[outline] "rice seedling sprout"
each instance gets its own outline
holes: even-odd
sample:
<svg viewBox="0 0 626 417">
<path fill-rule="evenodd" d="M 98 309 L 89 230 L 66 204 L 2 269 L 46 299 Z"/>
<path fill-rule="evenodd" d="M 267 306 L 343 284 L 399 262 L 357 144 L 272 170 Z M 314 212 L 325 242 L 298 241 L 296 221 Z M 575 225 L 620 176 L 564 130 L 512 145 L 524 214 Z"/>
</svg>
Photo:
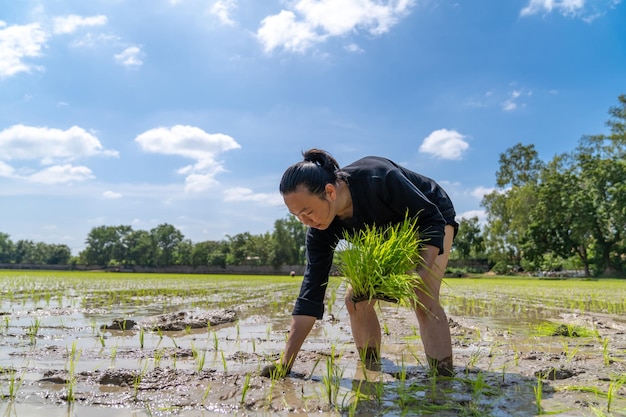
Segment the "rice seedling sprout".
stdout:
<svg viewBox="0 0 626 417">
<path fill-rule="evenodd" d="M 423 241 L 419 236 L 416 219 L 410 219 L 407 214 L 404 221 L 396 225 L 385 228 L 377 227 L 368 227 L 351 235 L 345 233 L 346 248 L 337 252 L 339 272 L 344 276 L 346 281 L 353 288 L 353 297 L 355 301 L 371 300 L 376 298 L 397 302 L 401 305 L 412 307 L 419 304 L 415 288 L 419 287 L 424 288 L 418 275 L 410 272 L 423 264 L 423 259 L 420 254 L 420 248 Z"/>
</svg>

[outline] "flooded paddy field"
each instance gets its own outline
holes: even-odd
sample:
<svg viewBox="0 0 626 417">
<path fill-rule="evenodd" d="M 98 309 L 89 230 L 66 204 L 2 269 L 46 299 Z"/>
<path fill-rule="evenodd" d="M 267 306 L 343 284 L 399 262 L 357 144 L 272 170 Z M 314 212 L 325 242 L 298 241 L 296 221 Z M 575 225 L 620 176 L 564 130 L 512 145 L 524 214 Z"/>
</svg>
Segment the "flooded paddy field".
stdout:
<svg viewBox="0 0 626 417">
<path fill-rule="evenodd" d="M 442 301 L 450 319 L 456 374 L 453 378 L 429 377 L 414 312 L 381 302 L 379 315 L 383 328 L 382 369 L 365 370 L 356 354 L 343 301 L 343 283 L 335 277 L 328 288 L 325 318 L 316 323 L 288 377 L 278 381 L 258 376 L 261 367 L 279 358 L 289 330 L 291 309 L 301 281 L 298 277 L 188 275 L 23 271 L 0 271 L 0 416 L 54 417 L 59 416 L 125 417 L 130 416 L 301 416 L 397 416 L 412 415 L 457 416 L 532 416 L 544 414 L 567 416 L 626 416 L 626 280 L 562 280 L 469 278 L 447 279 L 442 287 Z"/>
</svg>

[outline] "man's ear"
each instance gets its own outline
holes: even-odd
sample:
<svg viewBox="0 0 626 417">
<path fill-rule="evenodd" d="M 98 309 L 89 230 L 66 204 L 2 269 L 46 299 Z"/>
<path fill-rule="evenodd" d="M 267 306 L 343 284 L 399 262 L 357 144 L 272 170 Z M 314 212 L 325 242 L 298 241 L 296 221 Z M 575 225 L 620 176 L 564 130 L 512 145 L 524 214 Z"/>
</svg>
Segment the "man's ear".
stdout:
<svg viewBox="0 0 626 417">
<path fill-rule="evenodd" d="M 331 200 L 332 201 L 336 200 L 337 196 L 337 192 L 336 187 L 332 184 L 328 183 L 325 187 L 325 192 L 327 199 Z"/>
</svg>

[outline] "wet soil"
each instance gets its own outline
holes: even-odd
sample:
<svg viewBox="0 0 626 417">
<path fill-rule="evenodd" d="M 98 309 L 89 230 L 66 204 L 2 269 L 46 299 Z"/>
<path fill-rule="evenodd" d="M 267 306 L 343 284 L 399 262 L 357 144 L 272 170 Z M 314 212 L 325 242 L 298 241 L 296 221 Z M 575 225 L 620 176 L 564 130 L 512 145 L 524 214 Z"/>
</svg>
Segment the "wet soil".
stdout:
<svg viewBox="0 0 626 417">
<path fill-rule="evenodd" d="M 549 321 L 596 330 L 592 338 L 564 332 L 546 336 L 533 334 L 531 323 L 499 317 L 474 317 L 449 314 L 456 373 L 453 378 L 434 377 L 428 374 L 414 312 L 381 302 L 381 322 L 384 331 L 382 357 L 379 369 L 367 369 L 360 361 L 352 343 L 346 311 L 337 301 L 322 320 L 317 322 L 289 375 L 278 381 L 259 376 L 261 367 L 280 358 L 289 326 L 288 311 L 245 306 L 204 311 L 193 309 L 146 316 L 136 314 L 112 319 L 105 309 L 57 308 L 1 312 L 7 325 L 0 333 L 0 392 L 5 415 L 35 416 L 69 415 L 92 416 L 206 416 L 230 414 L 251 416 L 270 415 L 343 415 L 532 416 L 546 413 L 565 416 L 626 416 L 626 383 L 620 387 L 617 381 L 626 375 L 626 324 L 622 318 L 599 314 L 556 313 Z M 39 327 L 35 333 L 34 322 L 52 317 L 61 318 Z M 80 316 L 90 317 L 91 323 L 71 320 Z"/>
</svg>

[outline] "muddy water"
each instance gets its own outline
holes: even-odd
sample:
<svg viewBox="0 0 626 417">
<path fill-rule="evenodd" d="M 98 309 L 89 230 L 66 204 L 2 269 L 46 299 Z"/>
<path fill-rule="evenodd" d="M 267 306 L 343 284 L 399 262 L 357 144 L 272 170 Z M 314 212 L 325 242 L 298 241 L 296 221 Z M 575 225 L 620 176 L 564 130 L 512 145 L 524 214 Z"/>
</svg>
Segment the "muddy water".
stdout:
<svg viewBox="0 0 626 417">
<path fill-rule="evenodd" d="M 299 286 L 298 280 L 274 282 L 269 278 L 231 281 L 180 277 L 160 280 L 130 276 L 123 279 L 93 278 L 60 280 L 58 276 L 23 275 L 0 280 L 3 295 L 0 313 L 0 412 L 6 416 L 186 416 L 239 415 L 243 416 L 342 415 L 533 416 L 542 413 L 565 416 L 626 415 L 626 383 L 619 388 L 618 377 L 626 375 L 626 326 L 621 315 L 563 309 L 556 304 L 552 306 L 496 291 L 481 303 L 481 295 L 457 282 L 444 288 L 443 301 L 449 314 L 456 365 L 455 378 L 434 378 L 427 376 L 417 322 L 412 311 L 382 302 L 380 316 L 384 332 L 381 370 L 364 369 L 354 349 L 345 310 L 341 303 L 343 286 L 330 287 L 325 319 L 317 322 L 288 378 L 275 382 L 257 375 L 261 367 L 280 356 L 289 329 L 291 305 Z M 540 336 L 535 329 L 544 322 L 575 324 L 595 331 L 594 337 Z"/>
</svg>

